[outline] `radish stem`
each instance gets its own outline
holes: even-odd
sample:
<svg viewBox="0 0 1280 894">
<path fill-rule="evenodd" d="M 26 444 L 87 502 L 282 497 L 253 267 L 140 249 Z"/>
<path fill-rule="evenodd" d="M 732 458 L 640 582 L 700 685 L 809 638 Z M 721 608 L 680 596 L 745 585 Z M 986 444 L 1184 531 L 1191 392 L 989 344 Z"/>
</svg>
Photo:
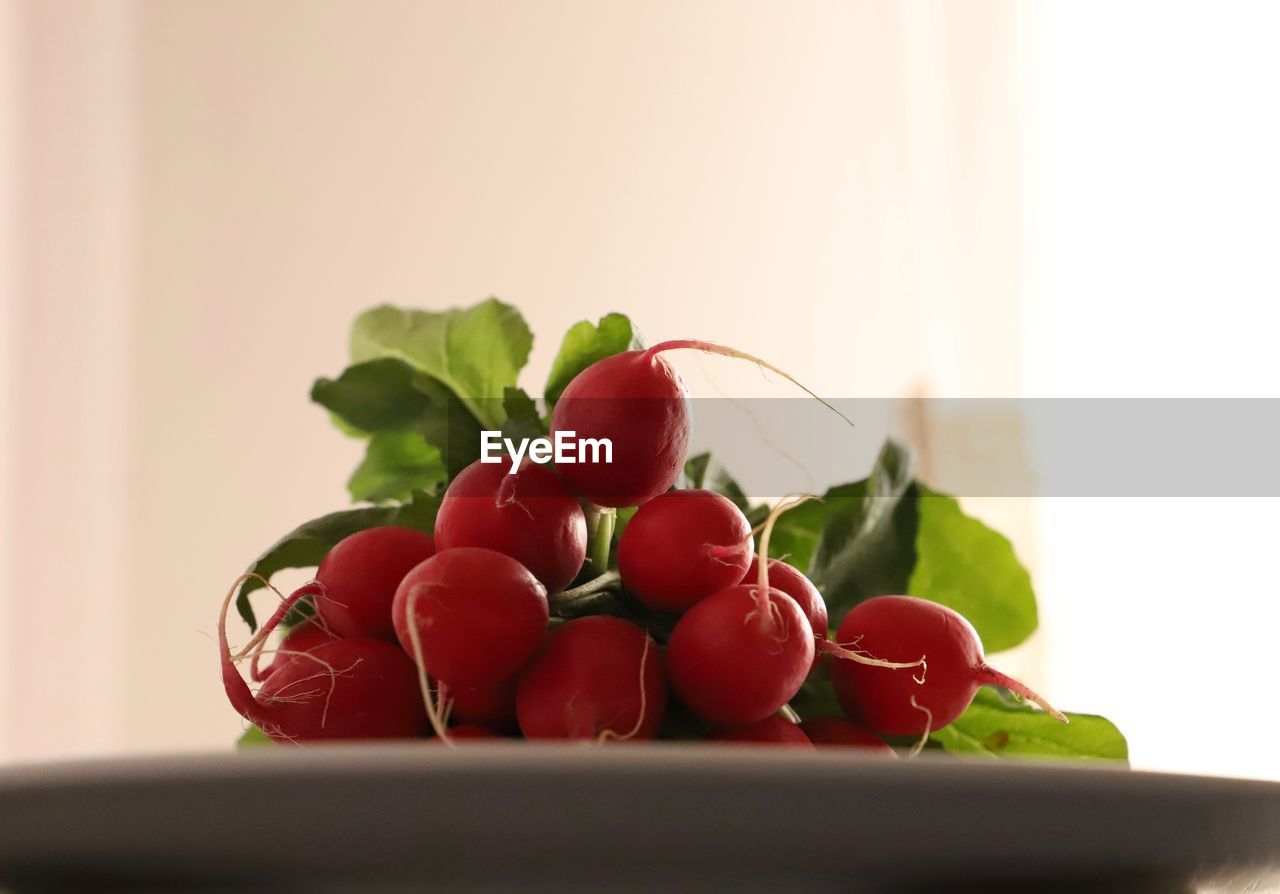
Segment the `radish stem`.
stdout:
<svg viewBox="0 0 1280 894">
<path fill-rule="evenodd" d="M 599 574 L 604 574 L 608 569 L 611 544 L 616 522 L 616 509 L 596 506 L 591 506 L 587 512 L 588 526 L 588 559 Z"/>
<path fill-rule="evenodd" d="M 575 588 L 548 595 L 548 604 L 550 609 L 560 615 L 580 612 L 611 599 L 620 588 L 621 579 L 618 571 L 609 571 Z"/>
</svg>

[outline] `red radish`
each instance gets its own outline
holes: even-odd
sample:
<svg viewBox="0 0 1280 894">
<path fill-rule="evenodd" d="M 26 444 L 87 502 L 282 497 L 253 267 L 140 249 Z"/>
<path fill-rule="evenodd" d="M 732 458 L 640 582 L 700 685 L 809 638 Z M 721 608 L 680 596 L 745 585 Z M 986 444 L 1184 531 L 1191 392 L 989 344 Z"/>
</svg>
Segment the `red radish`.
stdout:
<svg viewBox="0 0 1280 894">
<path fill-rule="evenodd" d="M 667 647 L 668 667 L 673 687 L 683 702 L 698 715 L 716 724 L 731 726 L 753 723 L 774 714 L 798 692 L 814 660 L 814 639 L 809 622 L 794 599 L 779 590 L 749 583 L 723 589 L 693 606 L 676 624 Z"/>
<path fill-rule="evenodd" d="M 283 639 L 275 653 L 273 661 L 263 669 L 259 669 L 260 652 L 254 654 L 251 669 L 251 678 L 256 682 L 260 682 L 301 653 L 309 652 L 320 645 L 337 639 L 326 627 L 323 621 L 316 617 L 311 617 L 292 627 Z"/>
<path fill-rule="evenodd" d="M 799 747 L 813 749 L 813 744 L 802 728 L 780 716 L 775 714 L 757 722 L 741 726 L 723 728 L 706 737 L 708 741 Z"/>
<path fill-rule="evenodd" d="M 786 593 L 794 599 L 809 620 L 815 636 L 825 638 L 828 634 L 828 613 L 825 601 L 815 585 L 801 572 L 789 564 L 778 559 L 770 558 L 767 565 L 769 585 Z M 759 576 L 759 555 L 752 559 L 744 579 L 749 583 Z"/>
<path fill-rule="evenodd" d="M 800 725 L 812 743 L 818 747 L 849 747 L 861 749 L 871 752 L 894 755 L 893 749 L 869 730 L 844 718 L 836 717 L 817 717 L 804 721 Z"/>
<path fill-rule="evenodd" d="M 447 489 L 440 506 L 435 525 L 435 542 L 441 551 L 457 547 L 482 547 L 503 553 L 522 563 L 551 592 L 561 591 L 576 577 L 584 562 L 587 545 L 587 526 L 582 506 L 553 469 L 527 462 L 513 475 L 507 463 L 484 463 L 478 460 L 457 475 Z"/>
<path fill-rule="evenodd" d="M 492 686 L 515 675 L 530 659 L 547 630 L 548 610 L 545 587 L 521 564 L 507 555 L 483 548 L 461 547 L 440 552 L 417 566 L 405 576 L 396 593 L 392 610 L 396 634 L 402 646 L 429 676 L 453 688 Z"/>
<path fill-rule="evenodd" d="M 612 616 L 590 616 L 567 622 L 552 631 L 534 661 L 521 677 L 516 699 L 521 732 L 529 739 L 644 740 L 654 738 L 664 713 L 666 682 L 658 647 L 641 627 Z"/>
<path fill-rule="evenodd" d="M 1064 723 L 1068 719 L 1028 687 L 986 665 L 980 639 L 968 621 L 952 609 L 930 601 L 907 596 L 890 595 L 872 598 L 855 606 L 845 617 L 837 631 L 837 640 L 846 647 L 892 661 L 906 661 L 923 655 L 926 663 L 919 674 L 844 660 L 832 661 L 831 674 L 840 703 L 849 716 L 886 735 L 921 735 L 949 725 L 966 710 L 981 684 L 1000 685 L 1032 701 Z"/>
<path fill-rule="evenodd" d="M 641 504 L 670 488 L 683 470 L 691 427 L 687 388 L 673 367 L 652 350 L 619 353 L 590 365 L 570 382 L 553 408 L 550 428 L 553 436 L 559 432 L 574 432 L 578 438 L 608 440 L 612 446 L 612 462 L 559 464 L 558 471 L 582 497 L 597 505 L 616 508 Z"/>
<path fill-rule="evenodd" d="M 458 688 L 440 687 L 440 703 L 450 703 L 449 717 L 466 725 L 478 725 L 506 732 L 516 730 L 516 701 L 517 679 L 514 677 L 491 686 Z"/>
<path fill-rule="evenodd" d="M 448 728 L 448 745 L 458 741 L 497 740 L 506 738 L 497 732 L 484 726 L 475 724 L 463 724 Z M 431 744 L 446 744 L 446 740 L 439 737 L 433 737 L 427 740 Z"/>
<path fill-rule="evenodd" d="M 375 637 L 395 641 L 395 634 L 391 620 L 391 607 L 398 585 L 408 572 L 436 552 L 432 536 L 415 530 L 394 526 L 382 526 L 361 531 L 344 538 L 328 552 L 317 570 L 316 579 L 323 587 L 323 594 L 316 598 L 316 612 L 335 635 L 342 638 Z"/>
<path fill-rule="evenodd" d="M 369 638 L 337 640 L 321 644 L 277 668 L 254 694 L 239 673 L 229 647 L 226 629 L 227 610 L 243 577 L 229 591 L 221 609 L 218 632 L 223 685 L 230 703 L 245 719 L 257 725 L 272 741 L 297 743 L 321 740 L 408 738 L 421 736 L 427 728 L 427 717 L 421 701 L 415 667 L 400 648 L 383 640 Z M 272 629 L 264 626 L 259 636 L 269 635 Z M 299 590 L 292 602 L 306 593 Z"/>
<path fill-rule="evenodd" d="M 703 341 L 677 340 L 607 357 L 582 370 L 568 385 L 554 407 L 550 426 L 553 436 L 562 431 L 580 439 L 608 439 L 613 447 L 612 462 L 561 464 L 557 469 L 582 497 L 602 507 L 637 506 L 670 489 L 680 474 L 685 462 L 691 426 L 688 392 L 677 371 L 659 355 L 668 350 L 689 349 L 747 360 L 786 378 L 848 420 L 843 414 L 777 367 L 745 352 Z"/>
<path fill-rule="evenodd" d="M 754 553 L 750 524 L 740 509 L 725 497 L 709 490 L 675 490 L 656 497 L 641 506 L 625 527 L 618 546 L 618 567 L 625 588 L 647 607 L 663 611 L 682 612 L 710 594 L 742 582 Z"/>
</svg>

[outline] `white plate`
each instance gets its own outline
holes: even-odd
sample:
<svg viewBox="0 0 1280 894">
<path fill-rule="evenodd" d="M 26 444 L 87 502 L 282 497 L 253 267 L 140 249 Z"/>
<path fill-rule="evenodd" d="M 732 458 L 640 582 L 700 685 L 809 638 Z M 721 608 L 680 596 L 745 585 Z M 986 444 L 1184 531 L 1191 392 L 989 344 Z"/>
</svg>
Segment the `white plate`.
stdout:
<svg viewBox="0 0 1280 894">
<path fill-rule="evenodd" d="M 1280 862 L 1280 784 L 1005 761 L 885 760 L 832 751 L 666 745 L 587 747 L 474 744 L 455 750 L 432 746 L 265 749 L 250 753 L 8 768 L 0 773 L 0 882 L 18 890 L 237 890 L 385 891 L 529 888 L 548 891 L 656 888 L 813 891 L 1272 890 Z"/>
</svg>

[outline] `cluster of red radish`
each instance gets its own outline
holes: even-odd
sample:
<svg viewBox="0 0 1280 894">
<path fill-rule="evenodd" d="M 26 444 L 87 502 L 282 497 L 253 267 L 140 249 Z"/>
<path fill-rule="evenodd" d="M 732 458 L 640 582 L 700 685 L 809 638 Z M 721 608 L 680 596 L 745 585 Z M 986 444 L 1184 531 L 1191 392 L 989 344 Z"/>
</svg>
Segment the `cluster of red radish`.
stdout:
<svg viewBox="0 0 1280 894">
<path fill-rule="evenodd" d="M 681 347 L 762 360 L 702 342 L 669 342 L 604 358 L 577 375 L 554 406 L 551 429 L 613 442 L 613 463 L 547 466 L 474 463 L 455 477 L 442 499 L 433 536 L 401 527 L 370 528 L 345 538 L 328 553 L 312 581 L 290 595 L 244 647 L 233 655 L 226 636 L 226 615 L 235 587 L 223 602 L 219 631 L 223 684 L 234 708 L 276 742 L 429 737 L 441 742 L 520 735 L 528 739 L 643 740 L 657 737 L 671 698 L 706 722 L 711 740 L 801 745 L 841 745 L 891 751 L 880 737 L 922 736 L 957 719 L 983 683 L 1005 686 L 1058 715 L 1031 690 L 987 666 L 976 632 L 960 615 L 941 605 L 906 596 L 882 595 L 854 606 L 830 637 L 826 605 L 816 587 L 796 567 L 755 555 L 754 532 L 742 511 L 725 497 L 707 490 L 672 490 L 686 459 L 690 425 L 686 387 L 661 353 Z M 589 537 L 584 506 L 639 507 L 619 537 L 616 568 L 623 589 L 640 607 L 676 621 L 664 646 L 636 622 L 603 614 L 553 621 L 551 609 L 583 569 Z M 811 672 L 829 673 L 845 716 L 801 719 L 788 706 Z M 289 630 L 266 667 L 259 664 L 270 636 L 302 599 L 314 605 L 314 615 Z M 760 554 L 765 555 L 779 504 L 761 532 Z M 250 658 L 254 693 L 236 665 Z"/>
</svg>

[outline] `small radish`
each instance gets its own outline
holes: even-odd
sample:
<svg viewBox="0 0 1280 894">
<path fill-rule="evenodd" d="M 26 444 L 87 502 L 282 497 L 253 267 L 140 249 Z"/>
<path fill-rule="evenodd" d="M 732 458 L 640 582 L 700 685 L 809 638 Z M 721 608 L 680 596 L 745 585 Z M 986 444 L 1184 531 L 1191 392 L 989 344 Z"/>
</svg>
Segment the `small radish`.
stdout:
<svg viewBox="0 0 1280 894">
<path fill-rule="evenodd" d="M 844 660 L 832 661 L 831 675 L 840 704 L 849 716 L 886 735 L 923 735 L 952 723 L 966 710 L 981 684 L 1002 686 L 1030 700 L 1064 723 L 1068 719 L 1025 685 L 987 666 L 976 630 L 960 614 L 940 604 L 908 596 L 889 595 L 868 599 L 848 611 L 837 632 L 837 640 L 842 646 L 893 661 L 903 661 L 923 655 L 926 661 L 919 674 Z"/>
<path fill-rule="evenodd" d="M 708 741 L 799 747 L 813 749 L 813 744 L 803 729 L 785 718 L 775 714 L 757 722 L 741 726 L 723 728 L 716 731 L 707 737 Z"/>
<path fill-rule="evenodd" d="M 573 432 L 577 438 L 607 439 L 612 446 L 612 463 L 558 464 L 558 471 L 582 497 L 597 505 L 614 508 L 639 505 L 670 488 L 683 470 L 691 427 L 688 392 L 682 380 L 672 366 L 651 350 L 619 353 L 590 365 L 570 382 L 553 408 L 550 428 L 553 436 L 559 432 Z"/>
<path fill-rule="evenodd" d="M 456 688 L 440 686 L 440 699 L 442 704 L 449 704 L 449 718 L 465 725 L 477 725 L 505 732 L 516 731 L 516 701 L 517 679 L 514 677 L 491 686 Z"/>
<path fill-rule="evenodd" d="M 587 546 L 587 525 L 581 504 L 552 468 L 528 462 L 512 475 L 507 463 L 484 463 L 478 460 L 456 475 L 442 499 L 435 525 L 435 540 L 439 551 L 460 547 L 482 547 L 503 553 L 522 563 L 552 593 L 565 589 L 583 567 Z"/>
<path fill-rule="evenodd" d="M 654 738 L 664 713 L 666 682 L 658 646 L 640 626 L 612 616 L 590 616 L 567 622 L 553 630 L 531 666 L 520 677 L 517 699 L 519 726 L 525 737 L 532 739 L 641 740 Z"/>
<path fill-rule="evenodd" d="M 251 669 L 251 679 L 257 682 L 263 681 L 277 669 L 290 662 L 299 654 L 309 652 L 318 646 L 337 639 L 327 628 L 322 620 L 316 617 L 311 617 L 292 627 L 285 636 L 276 651 L 276 656 L 272 662 L 264 668 L 259 669 L 259 660 L 261 653 L 254 653 Z"/>
<path fill-rule="evenodd" d="M 720 591 L 697 603 L 678 621 L 668 642 L 668 665 L 673 687 L 687 707 L 705 719 L 722 726 L 739 726 L 760 721 L 780 710 L 799 690 L 815 661 L 815 643 L 827 641 L 814 636 L 810 621 L 794 598 L 769 584 L 769 562 L 758 564 L 756 578 Z M 795 499 L 784 499 L 772 508 L 761 530 L 760 555 L 767 556 L 772 531 L 780 514 L 810 498 L 808 494 Z"/>
<path fill-rule="evenodd" d="M 844 718 L 836 717 L 816 717 L 804 721 L 800 726 L 814 745 L 818 747 L 852 747 L 875 753 L 894 755 L 894 750 L 871 731 Z"/>
<path fill-rule="evenodd" d="M 814 639 L 810 624 L 795 600 L 780 590 L 747 583 L 721 590 L 697 603 L 679 619 L 667 644 L 668 672 L 676 693 L 693 712 L 717 725 L 734 726 L 757 722 L 776 712 L 798 692 L 814 661 Z"/>
<path fill-rule="evenodd" d="M 785 372 L 750 354 L 704 341 L 678 340 L 606 357 L 583 370 L 569 383 L 554 407 L 550 426 L 552 434 L 572 432 L 575 438 L 608 439 L 613 449 L 612 462 L 560 464 L 558 470 L 582 498 L 604 507 L 638 506 L 668 490 L 679 476 L 685 463 L 691 427 L 688 391 L 679 375 L 660 354 L 675 349 L 691 349 L 750 361 L 787 379 L 830 407 Z"/>
<path fill-rule="evenodd" d="M 323 595 L 316 597 L 316 611 L 330 630 L 340 638 L 373 637 L 396 641 L 391 618 L 391 606 L 399 583 L 410 570 L 435 553 L 435 546 L 431 536 L 416 530 L 394 526 L 381 526 L 354 533 L 337 543 L 323 559 L 316 573 L 316 580 L 323 586 Z"/>
<path fill-rule="evenodd" d="M 725 497 L 709 490 L 676 490 L 655 497 L 640 507 L 625 528 L 618 545 L 618 566 L 624 587 L 644 605 L 662 611 L 677 612 L 686 610 L 710 594 L 742 582 L 753 556 L 751 525 L 740 509 Z"/>
<path fill-rule="evenodd" d="M 786 593 L 794 599 L 809 620 L 815 636 L 825 638 L 828 634 L 828 613 L 825 601 L 815 585 L 801 572 L 789 564 L 778 559 L 770 558 L 768 562 L 768 581 L 769 585 Z M 760 559 L 757 555 L 751 562 L 744 579 L 749 582 L 758 577 Z"/>
<path fill-rule="evenodd" d="M 483 548 L 461 547 L 437 553 L 411 570 L 399 584 L 392 610 L 396 634 L 402 646 L 426 674 L 451 688 L 492 686 L 516 674 L 530 659 L 547 630 L 548 610 L 545 587 L 521 564 L 507 555 Z"/>
<path fill-rule="evenodd" d="M 319 645 L 276 668 L 254 695 L 239 673 L 229 647 L 226 630 L 227 610 L 243 577 L 229 591 L 221 609 L 218 629 L 222 680 L 230 703 L 245 719 L 257 725 L 273 742 L 298 742 L 421 737 L 427 728 L 427 717 L 421 700 L 415 667 L 400 648 L 383 640 L 369 638 L 336 640 Z M 259 637 L 269 635 L 272 629 L 264 625 Z M 299 598 L 307 591 L 299 591 L 291 600 Z"/>
</svg>

